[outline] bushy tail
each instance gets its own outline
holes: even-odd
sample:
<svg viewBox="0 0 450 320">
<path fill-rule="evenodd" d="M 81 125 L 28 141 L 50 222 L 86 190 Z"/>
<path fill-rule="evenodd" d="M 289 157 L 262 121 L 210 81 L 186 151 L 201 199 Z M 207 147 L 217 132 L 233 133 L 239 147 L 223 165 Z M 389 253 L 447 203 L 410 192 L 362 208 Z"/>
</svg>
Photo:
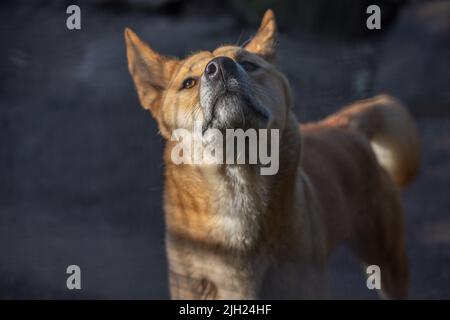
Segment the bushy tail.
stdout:
<svg viewBox="0 0 450 320">
<path fill-rule="evenodd" d="M 404 187 L 413 180 L 419 171 L 421 159 L 421 150 L 419 134 L 414 122 L 409 112 L 399 101 L 392 97 L 387 95 L 380 95 L 372 98 L 358 101 L 346 107 L 333 116 L 335 116 L 344 120 L 349 126 L 354 128 L 363 133 L 369 140 L 380 165 L 390 174 L 398 186 Z"/>
</svg>

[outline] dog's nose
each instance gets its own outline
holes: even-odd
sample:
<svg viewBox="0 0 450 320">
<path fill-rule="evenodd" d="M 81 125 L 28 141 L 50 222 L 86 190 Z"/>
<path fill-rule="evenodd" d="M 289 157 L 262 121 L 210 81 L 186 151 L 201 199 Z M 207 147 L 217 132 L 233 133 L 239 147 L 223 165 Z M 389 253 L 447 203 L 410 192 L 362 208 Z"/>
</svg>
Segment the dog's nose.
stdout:
<svg viewBox="0 0 450 320">
<path fill-rule="evenodd" d="M 220 79 L 222 77 L 224 80 L 233 75 L 237 72 L 237 67 L 235 62 L 231 58 L 223 56 L 221 56 L 213 59 L 208 63 L 205 69 L 205 75 L 207 79 L 212 81 Z"/>
</svg>

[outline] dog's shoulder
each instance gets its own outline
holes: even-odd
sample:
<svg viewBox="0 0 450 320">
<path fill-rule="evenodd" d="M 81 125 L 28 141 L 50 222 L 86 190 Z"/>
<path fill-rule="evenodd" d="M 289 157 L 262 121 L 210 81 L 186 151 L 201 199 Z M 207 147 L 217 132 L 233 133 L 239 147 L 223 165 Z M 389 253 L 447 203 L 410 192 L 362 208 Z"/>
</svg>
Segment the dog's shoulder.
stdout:
<svg viewBox="0 0 450 320">
<path fill-rule="evenodd" d="M 361 170 L 361 164 L 363 168 L 367 166 L 371 167 L 377 164 L 376 159 L 368 141 L 359 133 L 344 126 L 322 122 L 300 125 L 300 130 L 302 134 L 303 143 L 302 154 L 302 164 L 307 167 L 322 167 L 326 164 L 332 172 L 336 169 L 347 171 Z"/>
</svg>

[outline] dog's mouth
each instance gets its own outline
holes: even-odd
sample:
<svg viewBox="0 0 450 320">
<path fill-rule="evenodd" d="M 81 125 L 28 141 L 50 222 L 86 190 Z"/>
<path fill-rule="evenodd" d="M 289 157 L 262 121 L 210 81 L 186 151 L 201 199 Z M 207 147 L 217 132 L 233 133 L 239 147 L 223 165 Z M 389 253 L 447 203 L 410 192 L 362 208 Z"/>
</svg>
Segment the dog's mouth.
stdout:
<svg viewBox="0 0 450 320">
<path fill-rule="evenodd" d="M 203 132 L 210 128 L 219 129 L 235 129 L 240 128 L 244 129 L 253 128 L 265 128 L 270 118 L 270 114 L 266 108 L 260 104 L 253 94 L 242 88 L 238 85 L 228 86 L 224 85 L 218 90 L 209 93 L 209 99 L 203 100 L 202 108 L 204 112 Z"/>
</svg>

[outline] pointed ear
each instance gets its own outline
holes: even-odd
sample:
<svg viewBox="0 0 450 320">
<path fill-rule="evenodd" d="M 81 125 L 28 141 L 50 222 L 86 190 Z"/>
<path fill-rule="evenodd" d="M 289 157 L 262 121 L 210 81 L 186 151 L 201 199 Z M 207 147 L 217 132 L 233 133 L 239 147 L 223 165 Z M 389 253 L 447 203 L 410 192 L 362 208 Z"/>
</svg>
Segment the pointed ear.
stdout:
<svg viewBox="0 0 450 320">
<path fill-rule="evenodd" d="M 256 34 L 251 40 L 245 47 L 245 49 L 260 56 L 264 58 L 270 62 L 274 62 L 276 54 L 277 34 L 277 30 L 275 18 L 273 11 L 269 9 L 265 13 L 258 31 Z"/>
<path fill-rule="evenodd" d="M 125 36 L 128 64 L 129 71 L 132 77 L 141 103 L 144 108 L 151 111 L 154 117 L 158 118 L 160 106 L 160 101 L 163 91 L 166 89 L 173 71 L 178 61 L 174 59 L 167 58 L 160 55 L 143 42 L 130 28 L 125 28 Z"/>
</svg>

